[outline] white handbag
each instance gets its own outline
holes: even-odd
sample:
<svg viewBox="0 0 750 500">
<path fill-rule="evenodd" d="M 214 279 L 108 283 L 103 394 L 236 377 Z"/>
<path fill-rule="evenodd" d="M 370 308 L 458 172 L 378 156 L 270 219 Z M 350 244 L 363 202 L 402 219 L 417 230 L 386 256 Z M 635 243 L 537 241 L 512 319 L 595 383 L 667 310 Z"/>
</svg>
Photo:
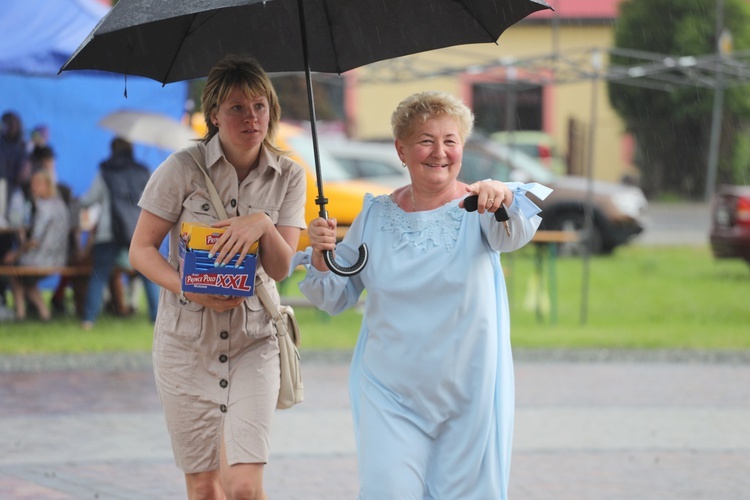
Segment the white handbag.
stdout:
<svg viewBox="0 0 750 500">
<path fill-rule="evenodd" d="M 279 394 L 276 409 L 287 409 L 303 401 L 304 397 L 304 388 L 300 365 L 300 355 L 298 349 L 300 342 L 300 330 L 292 307 L 283 305 L 276 309 L 263 283 L 257 280 L 256 284 L 255 293 L 272 316 L 276 328 L 280 354 L 280 367 L 281 377 Z"/>
</svg>

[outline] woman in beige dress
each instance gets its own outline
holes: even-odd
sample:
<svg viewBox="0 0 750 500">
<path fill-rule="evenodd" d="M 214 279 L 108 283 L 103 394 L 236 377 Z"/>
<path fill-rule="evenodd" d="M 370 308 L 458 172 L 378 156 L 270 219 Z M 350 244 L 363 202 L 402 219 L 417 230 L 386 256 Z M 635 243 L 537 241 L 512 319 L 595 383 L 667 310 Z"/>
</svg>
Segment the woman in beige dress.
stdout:
<svg viewBox="0 0 750 500">
<path fill-rule="evenodd" d="M 270 317 L 256 296 L 245 298 L 182 292 L 178 264 L 180 227 L 183 221 L 209 223 L 227 230 L 210 252 L 224 265 L 236 254 L 242 259 L 255 242 L 259 242 L 257 273 L 278 305 L 275 282 L 285 278 L 302 229 L 304 229 L 305 175 L 302 167 L 282 154 L 272 141 L 280 119 L 278 99 L 268 76 L 254 60 L 229 56 L 210 71 L 201 101 L 208 131 L 200 143 L 172 154 L 153 174 L 139 204 L 142 210 L 129 252 L 133 267 L 162 287 L 154 335 L 153 356 L 156 383 L 163 406 L 177 466 L 185 473 L 188 498 L 266 498 L 263 487 L 263 468 L 268 459 L 270 430 L 279 390 L 278 344 Z M 220 221 L 206 186 L 205 178 L 192 156 L 203 159 L 230 219 Z M 169 235 L 169 257 L 165 259 L 158 250 L 165 236 Z"/>
</svg>

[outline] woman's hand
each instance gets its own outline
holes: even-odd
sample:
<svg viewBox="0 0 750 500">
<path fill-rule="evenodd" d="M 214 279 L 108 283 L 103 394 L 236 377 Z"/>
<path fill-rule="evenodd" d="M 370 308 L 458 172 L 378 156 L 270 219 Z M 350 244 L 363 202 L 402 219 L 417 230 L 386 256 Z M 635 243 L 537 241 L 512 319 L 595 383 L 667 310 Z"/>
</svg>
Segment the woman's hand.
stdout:
<svg viewBox="0 0 750 500">
<path fill-rule="evenodd" d="M 323 251 L 335 251 L 336 241 L 336 219 L 331 219 L 319 218 L 312 220 L 308 228 L 308 234 L 312 249 L 312 257 L 311 262 L 314 267 L 321 271 L 328 271 L 329 269 L 323 257 Z"/>
<path fill-rule="evenodd" d="M 478 195 L 478 213 L 485 213 L 485 211 L 492 213 L 497 211 L 502 204 L 508 207 L 512 204 L 514 197 L 513 192 L 508 188 L 506 184 L 500 181 L 491 180 L 489 181 L 480 181 L 466 186 L 467 193 Z M 458 206 L 464 209 L 463 201 L 461 201 Z"/>
<path fill-rule="evenodd" d="M 244 301 L 246 297 L 238 296 L 228 296 L 209 294 L 204 294 L 189 292 L 185 292 L 184 295 L 189 301 L 194 302 L 205 307 L 217 312 L 224 312 L 240 306 Z"/>
<path fill-rule="evenodd" d="M 211 227 L 226 227 L 225 231 L 209 252 L 210 255 L 216 255 L 216 263 L 220 265 L 226 265 L 235 255 L 239 255 L 236 266 L 240 266 L 246 255 L 251 251 L 257 251 L 252 247 L 274 226 L 270 219 L 265 213 L 255 213 L 227 219 L 216 223 Z"/>
</svg>

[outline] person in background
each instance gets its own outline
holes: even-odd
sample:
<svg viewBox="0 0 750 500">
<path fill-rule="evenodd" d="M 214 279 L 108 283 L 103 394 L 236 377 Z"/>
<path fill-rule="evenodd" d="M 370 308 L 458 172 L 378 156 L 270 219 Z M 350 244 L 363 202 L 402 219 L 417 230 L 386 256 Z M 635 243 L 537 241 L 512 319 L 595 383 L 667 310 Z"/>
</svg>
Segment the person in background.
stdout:
<svg viewBox="0 0 750 500">
<path fill-rule="evenodd" d="M 80 233 L 80 210 L 78 198 L 74 196 L 69 185 L 58 181 L 55 153 L 51 147 L 38 139 L 31 151 L 30 158 L 31 172 L 46 171 L 55 183 L 57 193 L 64 201 L 69 213 L 70 227 L 68 242 L 68 264 L 79 264 L 81 256 Z M 51 299 L 51 306 L 55 312 L 65 313 L 65 291 L 72 280 L 62 275 Z M 36 208 L 35 204 L 30 192 L 30 183 L 23 183 L 22 189 L 26 198 L 32 200 L 32 218 Z M 38 127 L 35 131 L 36 136 L 41 134 Z"/>
<path fill-rule="evenodd" d="M 200 143 L 175 153 L 156 169 L 140 203 L 142 210 L 129 255 L 133 266 L 163 287 L 153 341 L 154 372 L 177 465 L 184 473 L 189 498 L 265 499 L 262 474 L 270 452 L 270 430 L 280 388 L 279 349 L 272 318 L 256 296 L 242 297 L 182 292 L 179 264 L 180 231 L 182 222 L 201 222 L 226 229 L 210 252 L 221 266 L 237 255 L 243 260 L 252 245 L 258 241 L 257 274 L 277 306 L 280 301 L 275 281 L 285 279 L 304 224 L 306 177 L 302 166 L 291 160 L 273 143 L 281 112 L 277 96 L 268 75 L 255 60 L 229 56 L 211 68 L 202 96 L 202 107 L 208 131 Z M 205 166 L 230 218 L 220 221 L 198 161 Z M 161 255 L 158 249 L 169 234 L 169 259 Z"/>
<path fill-rule="evenodd" d="M 22 237 L 19 247 L 7 254 L 4 260 L 5 264 L 14 264 L 28 266 L 62 266 L 66 264 L 68 251 L 68 238 L 70 230 L 70 222 L 67 207 L 57 193 L 54 181 L 47 171 L 40 170 L 31 175 L 31 192 L 36 208 L 32 222 L 32 229 L 29 238 Z M 23 321 L 26 317 L 26 298 L 37 308 L 40 319 L 47 322 L 50 318 L 50 311 L 44 302 L 38 285 L 39 277 L 12 277 L 11 282 L 14 298 L 16 318 Z"/>
<path fill-rule="evenodd" d="M 57 177 L 56 158 L 54 151 L 50 146 L 38 146 L 32 150 L 30 156 L 31 174 L 41 170 L 46 171 L 55 184 L 57 193 L 71 210 L 76 210 L 72 206 L 75 202 L 71 187 L 64 183 L 59 182 Z M 20 185 L 24 195 L 29 199 L 34 199 L 30 195 L 30 182 L 25 182 Z"/>
<path fill-rule="evenodd" d="M 408 170 L 412 182 L 388 195 L 366 195 L 362 210 L 340 244 L 336 244 L 336 220 L 316 219 L 309 224 L 311 247 L 295 256 L 292 269 L 302 262 L 308 269 L 298 288 L 314 305 L 333 315 L 355 306 L 362 292 L 368 290 L 364 315 L 350 370 L 350 393 L 356 437 L 361 495 L 362 499 L 507 499 L 514 407 L 514 394 L 508 299 L 499 254 L 519 249 L 531 240 L 540 223 L 539 210 L 525 195 L 527 189 L 544 200 L 549 190 L 543 186 L 488 180 L 467 185 L 458 181 L 464 145 L 473 127 L 473 114 L 459 99 L 442 92 L 420 92 L 402 101 L 392 115 L 395 153 Z M 369 246 L 369 263 L 356 276 L 339 276 L 329 270 L 322 252 L 333 251 L 339 265 L 350 266 L 358 260 L 358 248 L 363 242 Z M 493 214 L 503 206 L 509 214 L 510 235 Z M 464 210 L 464 197 L 478 195 L 476 212 Z"/>
<path fill-rule="evenodd" d="M 140 210 L 137 205 L 150 176 L 149 169 L 134 160 L 132 144 L 119 136 L 111 141 L 111 156 L 102 163 L 89 189 L 80 199 L 80 206 L 87 208 L 97 203 L 101 206 L 100 216 L 95 228 L 91 246 L 92 272 L 87 289 L 81 325 L 83 329 L 87 330 L 92 328 L 102 309 L 104 291 L 109 282 L 118 260 L 122 254 L 127 254 Z M 150 317 L 155 322 L 158 303 L 159 287 L 143 276 Z"/>
<path fill-rule="evenodd" d="M 49 139 L 50 139 L 49 128 L 45 125 L 38 125 L 32 129 L 30 136 L 30 140 L 28 146 L 29 154 L 32 154 L 34 149 L 42 147 L 50 146 Z"/>
<path fill-rule="evenodd" d="M 24 166 L 27 161 L 27 155 L 21 118 L 15 112 L 5 111 L 0 118 L 0 225 L 9 225 L 11 217 L 9 210 L 10 201 L 20 184 Z M 2 233 L 0 237 L 0 260 L 3 260 L 6 255 L 14 247 L 15 241 L 14 236 L 9 233 Z M 7 279 L 3 277 L 0 280 L 0 319 L 5 318 L 8 283 Z"/>
<path fill-rule="evenodd" d="M 23 132 L 23 127 L 21 119 L 16 113 L 7 110 L 0 119 L 0 180 L 4 180 L 6 185 L 6 190 L 5 199 L 7 204 L 13 192 L 19 187 L 23 180 L 22 176 L 28 157 Z"/>
<path fill-rule="evenodd" d="M 49 141 L 49 128 L 45 125 L 38 125 L 30 132 L 30 138 L 27 142 L 26 148 L 27 156 L 27 160 L 22 168 L 20 175 L 21 182 L 28 182 L 32 173 L 39 168 L 40 157 L 47 154 L 44 150 L 52 151 Z M 57 181 L 56 175 L 53 180 Z"/>
</svg>

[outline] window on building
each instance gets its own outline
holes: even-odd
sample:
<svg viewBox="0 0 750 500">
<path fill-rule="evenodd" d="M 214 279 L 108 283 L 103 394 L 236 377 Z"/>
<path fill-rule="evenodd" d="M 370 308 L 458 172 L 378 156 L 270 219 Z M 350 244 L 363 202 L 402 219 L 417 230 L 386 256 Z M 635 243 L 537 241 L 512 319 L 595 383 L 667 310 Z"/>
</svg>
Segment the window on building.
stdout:
<svg viewBox="0 0 750 500">
<path fill-rule="evenodd" d="M 483 82 L 472 85 L 472 93 L 473 111 L 475 115 L 475 125 L 478 131 L 488 134 L 495 132 L 508 130 L 508 113 L 510 112 L 513 119 L 510 123 L 513 130 L 542 130 L 542 88 L 525 89 L 513 92 L 508 87 L 501 83 L 491 83 Z M 515 113 L 511 109 L 515 107 Z"/>
</svg>

